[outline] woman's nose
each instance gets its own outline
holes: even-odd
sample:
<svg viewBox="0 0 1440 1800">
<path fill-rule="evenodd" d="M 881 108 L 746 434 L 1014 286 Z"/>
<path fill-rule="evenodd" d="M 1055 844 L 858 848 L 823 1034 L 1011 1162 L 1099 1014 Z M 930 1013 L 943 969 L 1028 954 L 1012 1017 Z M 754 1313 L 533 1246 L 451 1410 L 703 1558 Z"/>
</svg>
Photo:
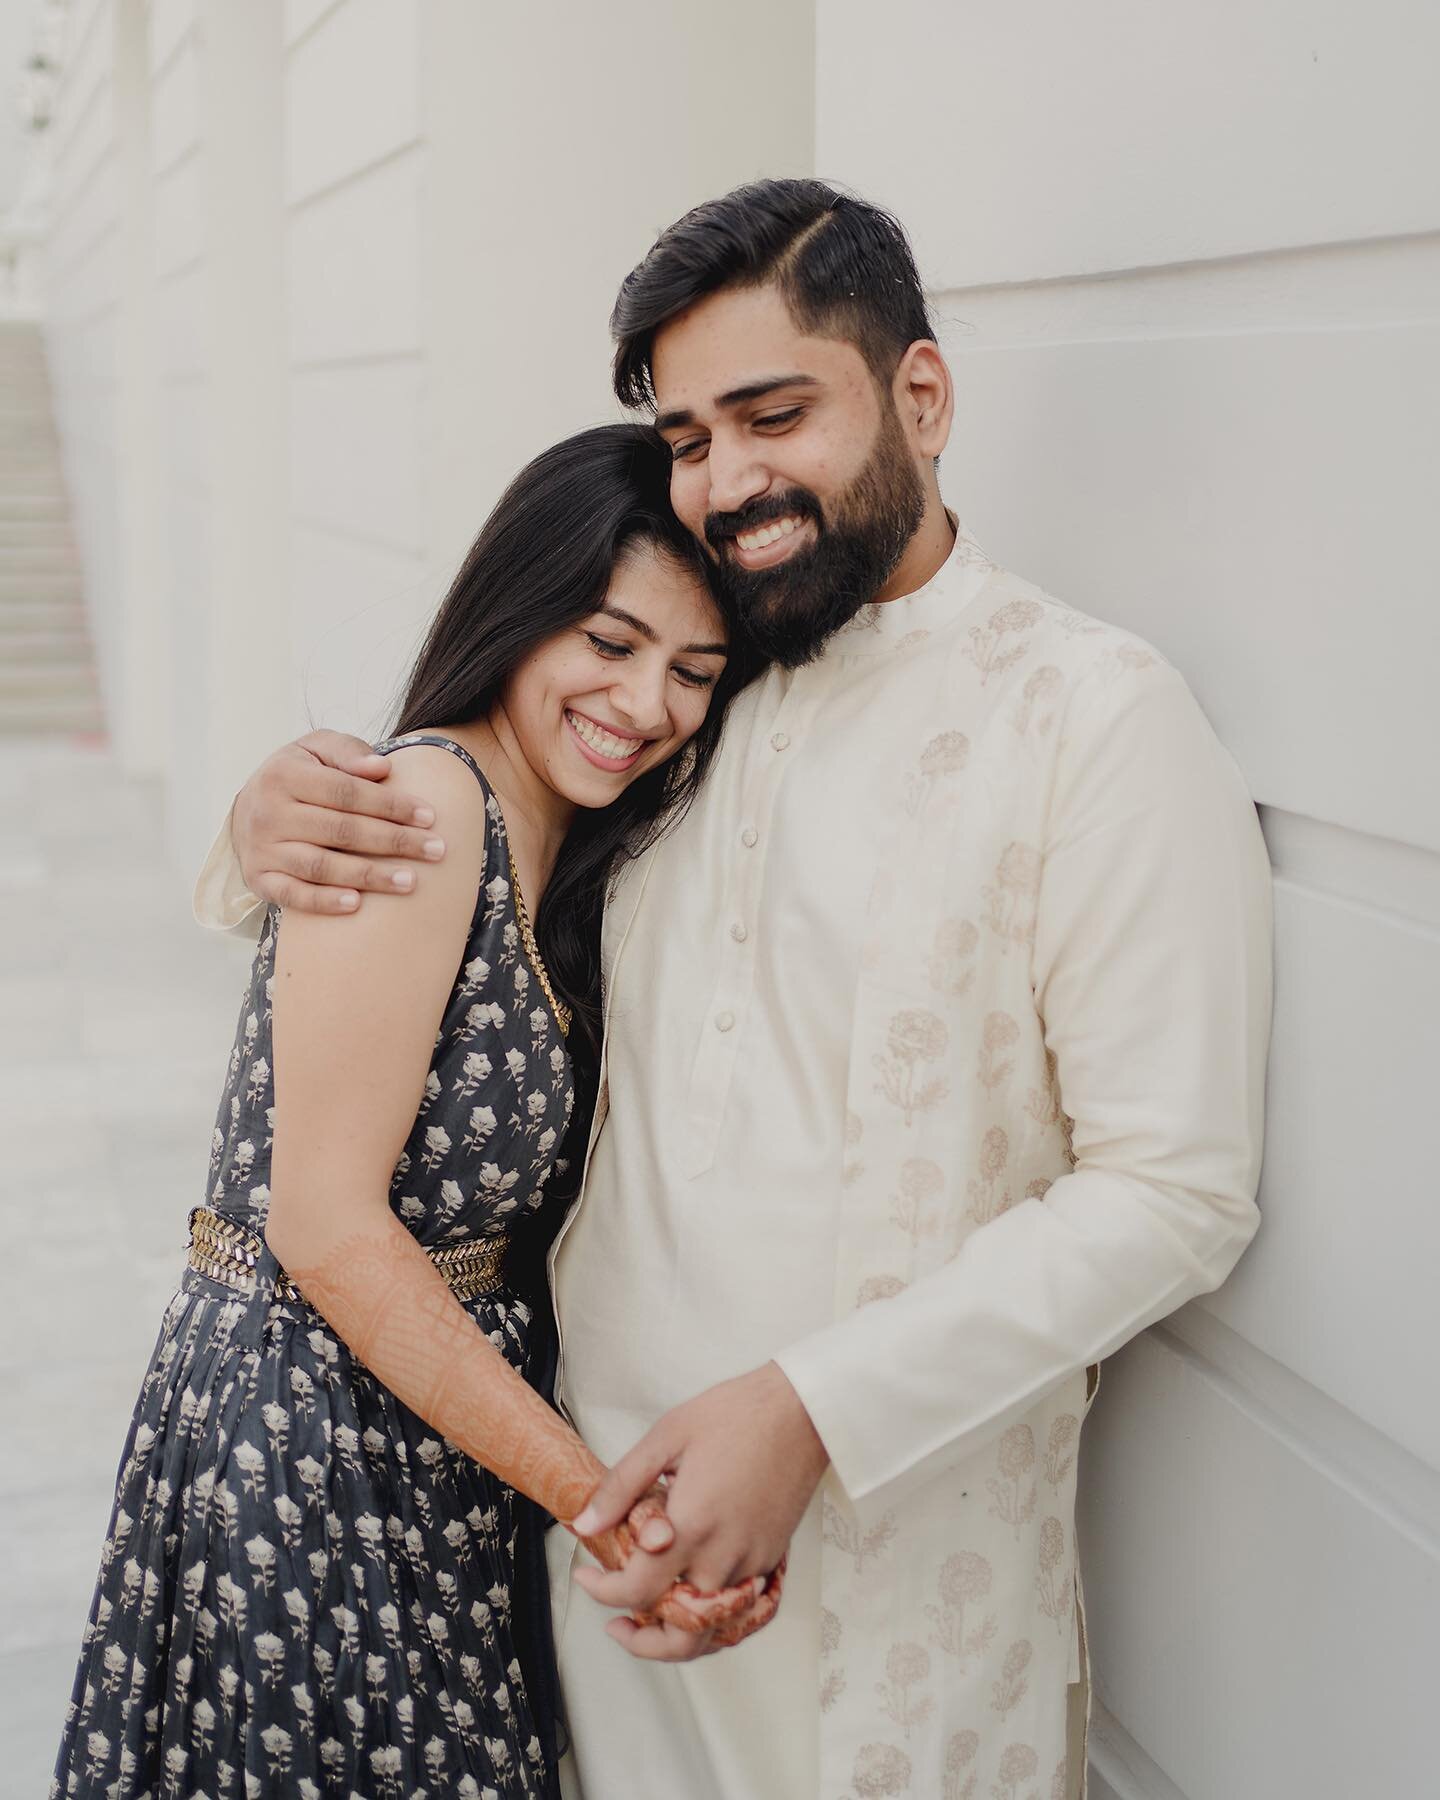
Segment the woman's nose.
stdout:
<svg viewBox="0 0 1440 1800">
<path fill-rule="evenodd" d="M 665 668 L 637 659 L 628 665 L 618 678 L 612 690 L 612 700 L 623 719 L 637 731 L 648 734 L 661 730 L 666 722 L 665 688 L 668 672 Z"/>
</svg>

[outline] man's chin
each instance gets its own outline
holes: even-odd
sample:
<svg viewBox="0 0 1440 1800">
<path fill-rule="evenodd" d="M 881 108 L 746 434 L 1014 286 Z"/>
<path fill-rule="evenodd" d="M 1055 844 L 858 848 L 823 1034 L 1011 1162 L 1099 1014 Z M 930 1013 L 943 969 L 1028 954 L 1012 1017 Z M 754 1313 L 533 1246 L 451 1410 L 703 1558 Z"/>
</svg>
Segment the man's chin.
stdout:
<svg viewBox="0 0 1440 1800">
<path fill-rule="evenodd" d="M 761 656 L 785 668 L 797 668 L 815 660 L 833 635 L 851 620 L 864 604 L 863 600 L 851 602 L 830 596 L 795 592 L 792 587 L 778 585 L 763 592 L 744 597 L 739 606 L 743 627 Z"/>
</svg>

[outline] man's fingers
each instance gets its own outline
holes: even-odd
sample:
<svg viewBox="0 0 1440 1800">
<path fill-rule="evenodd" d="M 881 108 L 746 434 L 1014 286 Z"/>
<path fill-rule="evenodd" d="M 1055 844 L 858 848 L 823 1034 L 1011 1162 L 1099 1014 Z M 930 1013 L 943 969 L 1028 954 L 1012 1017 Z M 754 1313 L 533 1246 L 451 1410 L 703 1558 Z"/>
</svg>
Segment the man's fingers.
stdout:
<svg viewBox="0 0 1440 1800">
<path fill-rule="evenodd" d="M 301 804 L 289 810 L 279 839 L 306 847 L 322 847 L 360 856 L 427 862 L 438 862 L 444 855 L 444 841 L 430 828 L 404 825 L 388 819 L 341 811 L 319 805 Z M 390 798 L 397 798 L 400 790 L 392 790 Z"/>
<path fill-rule="evenodd" d="M 338 813 L 392 821 L 398 824 L 428 826 L 434 823 L 434 809 L 397 783 L 381 785 L 348 772 L 333 769 L 312 759 L 285 771 L 285 786 L 280 786 L 280 771 L 275 771 L 276 796 L 284 795 L 306 805 Z M 389 759 L 379 758 L 388 771 Z"/>
<path fill-rule="evenodd" d="M 653 1431 L 643 1438 L 608 1471 L 586 1505 L 571 1523 L 571 1528 L 580 1538 L 595 1536 L 619 1523 L 670 1467 L 672 1452 L 668 1439 Z"/>
<path fill-rule="evenodd" d="M 358 906 L 360 897 L 354 890 L 337 887 L 317 887 L 273 871 L 257 877 L 252 883 L 253 891 L 263 899 L 284 910 L 315 914 L 352 914 Z"/>
<path fill-rule="evenodd" d="M 359 892 L 410 893 L 416 888 L 417 874 L 411 865 L 348 856 L 303 843 L 281 843 L 275 847 L 270 868 L 260 873 L 288 878 L 298 884 L 319 888 L 336 887 Z"/>
<path fill-rule="evenodd" d="M 299 746 L 329 766 L 359 775 L 370 781 L 382 781 L 391 773 L 388 758 L 377 756 L 369 743 L 353 735 L 326 729 L 318 729 L 297 740 Z"/>
</svg>

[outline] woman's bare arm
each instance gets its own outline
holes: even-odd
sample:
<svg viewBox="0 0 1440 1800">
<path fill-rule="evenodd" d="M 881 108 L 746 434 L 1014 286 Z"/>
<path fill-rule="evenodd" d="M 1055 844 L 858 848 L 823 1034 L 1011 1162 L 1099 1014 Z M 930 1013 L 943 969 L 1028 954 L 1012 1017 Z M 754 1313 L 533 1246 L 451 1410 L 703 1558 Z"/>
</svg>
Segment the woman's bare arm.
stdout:
<svg viewBox="0 0 1440 1800">
<path fill-rule="evenodd" d="M 346 918 L 286 913 L 278 931 L 273 997 L 276 1118 L 266 1239 L 283 1267 L 357 1357 L 404 1403 L 465 1452 L 568 1525 L 604 1476 L 604 1466 L 486 1338 L 389 1206 L 389 1177 L 416 1118 L 439 1026 L 463 955 L 483 866 L 486 824 L 482 794 L 469 771 L 445 750 L 419 746 L 396 753 L 393 781 L 423 797 L 447 830 L 451 854 L 407 902 L 378 895 L 364 911 Z M 621 1567 L 630 1549 L 630 1529 L 626 1526 L 589 1544 L 607 1567 Z M 755 1597 L 749 1583 L 726 1598 L 715 1616 L 730 1617 Z M 698 1616 L 679 1601 L 681 1621 Z"/>
</svg>

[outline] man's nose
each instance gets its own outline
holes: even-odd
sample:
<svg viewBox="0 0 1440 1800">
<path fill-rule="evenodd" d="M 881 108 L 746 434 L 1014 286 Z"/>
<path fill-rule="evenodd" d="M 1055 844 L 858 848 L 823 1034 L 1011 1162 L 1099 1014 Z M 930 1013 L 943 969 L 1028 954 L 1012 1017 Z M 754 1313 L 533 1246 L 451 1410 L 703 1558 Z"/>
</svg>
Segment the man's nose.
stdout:
<svg viewBox="0 0 1440 1800">
<path fill-rule="evenodd" d="M 756 446 L 740 440 L 728 441 L 717 437 L 712 440 L 707 457 L 707 470 L 709 478 L 709 511 L 720 513 L 735 513 L 764 493 L 770 484 L 770 472 L 758 454 Z"/>
</svg>

